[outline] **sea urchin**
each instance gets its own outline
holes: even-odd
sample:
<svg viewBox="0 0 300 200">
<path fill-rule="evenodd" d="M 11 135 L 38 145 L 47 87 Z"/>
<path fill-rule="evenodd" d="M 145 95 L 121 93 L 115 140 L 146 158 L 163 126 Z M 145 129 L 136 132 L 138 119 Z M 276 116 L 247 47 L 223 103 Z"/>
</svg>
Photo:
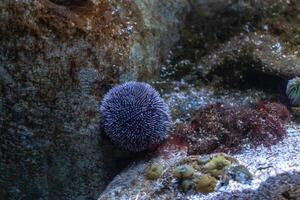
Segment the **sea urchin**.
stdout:
<svg viewBox="0 0 300 200">
<path fill-rule="evenodd" d="M 104 97 L 100 106 L 100 110 L 106 135 L 118 146 L 129 151 L 138 152 L 154 147 L 163 141 L 167 136 L 170 125 L 171 118 L 170 118 L 168 106 L 164 102 L 156 90 L 147 83 L 135 82 L 128 82 L 121 85 L 119 85 L 111 89 Z"/>
</svg>

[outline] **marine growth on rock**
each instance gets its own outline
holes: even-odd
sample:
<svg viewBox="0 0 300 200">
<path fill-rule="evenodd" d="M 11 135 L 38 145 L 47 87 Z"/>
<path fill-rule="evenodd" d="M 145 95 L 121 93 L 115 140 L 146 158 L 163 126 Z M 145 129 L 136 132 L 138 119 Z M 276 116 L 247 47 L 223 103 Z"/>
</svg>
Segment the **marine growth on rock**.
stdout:
<svg viewBox="0 0 300 200">
<path fill-rule="evenodd" d="M 137 82 L 131 81 L 117 86 L 111 89 L 104 97 L 100 106 L 100 110 L 106 135 L 117 145 L 123 149 L 134 152 L 138 152 L 153 148 L 162 142 L 167 137 L 170 126 L 171 119 L 168 107 L 155 89 L 147 83 Z"/>
</svg>

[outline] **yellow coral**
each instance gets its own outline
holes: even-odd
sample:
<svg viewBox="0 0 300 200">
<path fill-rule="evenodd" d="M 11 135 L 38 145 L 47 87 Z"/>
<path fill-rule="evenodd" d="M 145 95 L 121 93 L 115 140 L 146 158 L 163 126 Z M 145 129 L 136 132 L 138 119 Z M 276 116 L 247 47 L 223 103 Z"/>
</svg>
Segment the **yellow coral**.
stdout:
<svg viewBox="0 0 300 200">
<path fill-rule="evenodd" d="M 202 193 L 207 194 L 214 191 L 217 181 L 216 179 L 208 174 L 204 174 L 206 175 L 203 175 L 199 177 L 195 180 L 196 184 L 196 189 L 197 191 Z"/>
<path fill-rule="evenodd" d="M 152 164 L 148 167 L 146 168 L 145 172 L 145 176 L 146 178 L 151 180 L 155 180 L 161 177 L 163 173 L 163 166 L 161 164 L 157 163 L 154 163 Z"/>
<path fill-rule="evenodd" d="M 207 163 L 203 166 L 205 173 L 207 173 L 217 178 L 218 177 L 223 174 L 225 169 L 230 165 L 230 162 L 223 156 L 215 156 Z"/>
</svg>

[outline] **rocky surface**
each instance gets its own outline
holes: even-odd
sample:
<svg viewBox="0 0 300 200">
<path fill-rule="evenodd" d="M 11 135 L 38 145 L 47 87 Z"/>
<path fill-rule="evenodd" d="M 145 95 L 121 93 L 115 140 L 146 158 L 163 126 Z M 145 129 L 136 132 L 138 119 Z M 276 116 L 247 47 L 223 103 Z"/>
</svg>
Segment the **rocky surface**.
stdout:
<svg viewBox="0 0 300 200">
<path fill-rule="evenodd" d="M 232 38 L 209 55 L 202 58 L 198 65 L 199 72 L 198 73 L 206 79 L 211 80 L 218 81 L 217 77 L 223 81 L 221 84 L 226 86 L 226 84 L 232 86 L 241 87 L 245 84 L 267 89 L 277 88 L 278 84 L 283 83 L 291 77 L 300 75 L 300 65 L 299 58 L 294 54 L 284 53 L 288 51 L 279 39 L 278 37 L 274 37 L 270 35 L 257 32 L 239 35 Z M 276 81 L 279 83 L 271 83 Z M 268 86 L 268 81 L 271 82 Z"/>
<path fill-rule="evenodd" d="M 1 24 L 0 53 L 0 170 L 5 173 L 0 173 L 0 199 L 95 199 L 104 188 L 107 182 L 123 165 L 116 165 L 116 161 L 126 164 L 126 156 L 103 142 L 99 136 L 101 132 L 98 108 L 98 103 L 104 93 L 116 83 L 134 79 L 154 79 L 159 71 L 159 65 L 166 55 L 169 49 L 179 38 L 179 28 L 187 11 L 189 6 L 186 1 L 156 1 L 146 2 L 140 1 L 78 0 L 74 1 L 62 0 L 29 0 L 15 1 L 5 0 L 0 2 L 0 18 Z"/>
<path fill-rule="evenodd" d="M 236 160 L 248 169 L 252 176 L 251 178 L 244 182 L 238 179 L 231 179 L 226 183 L 222 182 L 222 178 L 217 184 L 214 191 L 206 194 L 190 189 L 186 191 L 182 191 L 180 184 L 172 174 L 173 170 L 179 163 L 186 162 L 191 162 L 195 159 L 198 161 L 205 162 L 205 156 L 197 156 L 193 158 L 193 156 L 187 156 L 187 151 L 183 148 L 173 148 L 173 151 L 169 149 L 167 154 L 163 154 L 155 158 L 137 163 L 127 169 L 113 180 L 98 200 L 105 199 L 191 199 L 212 199 L 216 200 L 221 199 L 262 199 L 266 200 L 277 199 L 298 199 L 300 194 L 300 171 L 299 152 L 300 130 L 298 125 L 289 124 L 287 128 L 288 135 L 285 139 L 270 148 L 260 146 L 256 149 L 245 147 L 244 150 L 236 154 L 232 154 L 232 159 Z M 156 180 L 148 180 L 144 175 L 146 167 L 152 163 L 160 163 L 164 168 L 164 175 Z"/>
<path fill-rule="evenodd" d="M 299 12 L 300 6 L 298 1 L 282 1 L 278 0 L 270 1 L 208 1 L 196 0 L 191 3 L 191 12 L 187 17 L 187 21 L 181 32 L 181 39 L 179 45 L 173 51 L 162 70 L 164 73 L 164 77 L 180 79 L 184 77 L 185 79 L 193 81 L 197 79 L 203 79 L 210 85 L 235 88 L 261 88 L 281 92 L 288 79 L 299 74 L 299 25 Z"/>
<path fill-rule="evenodd" d="M 0 131 L 0 171 L 5 172 L 0 174 L 0 198 L 9 199 L 96 199 L 111 178 L 127 164 L 130 156 L 112 146 L 99 136 L 102 131 L 98 110 L 98 102 L 106 91 L 117 83 L 133 79 L 146 80 L 155 79 L 161 69 L 163 80 L 154 83 L 170 106 L 175 124 L 180 124 L 191 118 L 195 111 L 209 103 L 226 102 L 233 105 L 251 106 L 262 99 L 278 98 L 281 93 L 267 93 L 260 90 L 281 92 L 287 79 L 299 74 L 299 1 L 289 0 L 260 1 L 204 0 L 133 1 L 99 0 L 23 0 L 19 1 L 1 0 L 0 5 Z M 258 196 L 259 192 L 267 195 L 276 190 L 272 195 L 285 198 L 298 198 L 299 166 L 279 156 L 277 160 L 267 159 L 266 163 L 274 167 L 258 170 L 259 159 L 250 170 L 256 180 L 249 186 L 230 181 L 227 192 L 220 190 L 210 194 L 212 200 L 219 195 L 236 199 L 240 194 Z M 185 194 L 169 188 L 157 192 L 161 186 L 159 180 L 154 182 L 146 181 L 142 174 L 147 161 L 134 165 L 115 179 L 100 198 L 126 198 L 141 199 L 149 197 L 157 198 L 175 195 L 179 198 L 209 198 L 199 194 Z M 257 151 L 249 149 L 240 154 L 231 155 L 243 163 L 250 166 L 253 155 L 265 160 L 265 155 L 274 156 L 280 154 L 294 156 L 299 152 L 299 127 L 288 127 L 288 137 L 270 149 L 262 148 Z M 175 148 L 168 159 L 154 158 L 164 161 L 164 166 L 171 166 L 181 158 L 186 157 L 187 150 Z M 180 44 L 167 56 L 168 51 L 180 38 Z M 169 81 L 174 78 L 179 81 L 174 84 Z M 236 90 L 219 89 L 228 86 Z M 142 182 L 134 182 L 133 175 L 138 179 Z M 289 181 L 289 185 L 277 184 Z M 164 66 L 159 65 L 167 58 Z M 263 176 L 268 174 L 275 175 L 271 177 Z M 262 170 L 262 178 L 258 174 Z M 179 31 L 182 24 L 186 25 Z"/>
<path fill-rule="evenodd" d="M 161 93 L 166 102 L 169 106 L 172 113 L 173 121 L 175 125 L 181 124 L 189 120 L 196 112 L 198 110 L 210 104 L 220 103 L 224 102 L 229 105 L 233 106 L 235 105 L 248 107 L 252 106 L 265 99 L 269 99 L 276 98 L 276 95 L 267 93 L 260 90 L 253 89 L 249 89 L 244 91 L 236 90 L 223 90 L 215 89 L 209 86 L 206 86 L 202 84 L 197 84 L 190 83 L 186 80 L 176 81 L 171 81 L 159 80 L 152 83 L 156 88 L 160 88 L 159 92 Z"/>
</svg>

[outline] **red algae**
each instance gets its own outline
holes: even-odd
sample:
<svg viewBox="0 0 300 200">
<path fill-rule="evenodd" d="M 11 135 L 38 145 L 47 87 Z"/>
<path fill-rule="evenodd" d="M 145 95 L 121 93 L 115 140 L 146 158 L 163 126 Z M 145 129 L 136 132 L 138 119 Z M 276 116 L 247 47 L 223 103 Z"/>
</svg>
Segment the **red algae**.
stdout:
<svg viewBox="0 0 300 200">
<path fill-rule="evenodd" d="M 283 138 L 286 134 L 283 123 L 289 118 L 289 114 L 287 108 L 283 105 L 279 103 L 274 103 L 264 102 L 259 104 L 254 108 L 245 108 L 223 105 L 225 104 L 212 104 L 207 106 L 202 109 L 186 124 L 180 127 L 175 131 L 175 135 L 186 141 L 188 145 L 188 154 L 201 154 L 215 152 L 235 152 L 241 149 L 242 146 L 249 143 L 251 147 L 256 148 L 259 144 L 268 147 L 276 143 Z"/>
<path fill-rule="evenodd" d="M 287 107 L 282 104 L 274 102 L 266 102 L 262 101 L 256 105 L 256 109 L 260 111 L 269 113 L 270 114 L 275 117 L 279 118 L 280 119 L 284 122 L 285 122 L 290 118 L 288 109 L 287 108 Z"/>
</svg>

